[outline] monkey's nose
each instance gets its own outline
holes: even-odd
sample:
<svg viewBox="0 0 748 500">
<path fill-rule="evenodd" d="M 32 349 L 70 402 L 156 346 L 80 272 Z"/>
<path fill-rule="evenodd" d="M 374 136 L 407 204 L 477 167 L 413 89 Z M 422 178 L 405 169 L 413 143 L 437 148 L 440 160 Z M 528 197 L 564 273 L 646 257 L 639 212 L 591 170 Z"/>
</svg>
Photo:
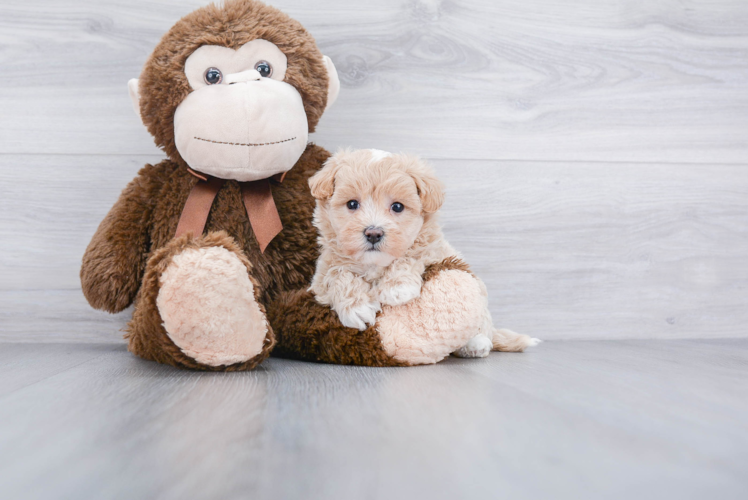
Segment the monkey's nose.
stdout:
<svg viewBox="0 0 748 500">
<path fill-rule="evenodd" d="M 251 69 L 242 72 L 226 75 L 224 80 L 226 84 L 230 84 L 246 82 L 253 81 L 258 81 L 262 78 L 259 72 L 255 69 Z"/>
<path fill-rule="evenodd" d="M 364 234 L 366 238 L 370 243 L 374 244 L 380 241 L 384 235 L 384 231 L 380 228 L 376 227 L 369 227 L 364 230 Z"/>
</svg>

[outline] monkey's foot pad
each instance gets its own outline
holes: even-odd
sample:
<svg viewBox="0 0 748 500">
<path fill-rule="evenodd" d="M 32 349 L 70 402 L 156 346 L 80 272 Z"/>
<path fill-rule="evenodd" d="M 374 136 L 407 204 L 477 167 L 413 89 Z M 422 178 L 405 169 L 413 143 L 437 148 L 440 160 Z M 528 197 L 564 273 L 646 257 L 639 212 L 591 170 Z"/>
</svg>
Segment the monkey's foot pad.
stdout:
<svg viewBox="0 0 748 500">
<path fill-rule="evenodd" d="M 424 283 L 419 297 L 401 306 L 385 306 L 377 321 L 377 328 L 386 352 L 395 359 L 414 365 L 436 363 L 467 343 L 478 331 L 482 321 L 485 298 L 478 281 L 470 273 L 452 269 L 441 272 L 435 277 Z"/>
<path fill-rule="evenodd" d="M 211 366 L 228 365 L 246 361 L 261 353 L 268 330 L 267 320 L 255 299 L 254 288 L 245 266 L 236 254 L 222 247 L 187 248 L 174 257 L 160 277 L 160 288 L 156 303 L 168 335 L 184 354 L 203 364 Z"/>
</svg>

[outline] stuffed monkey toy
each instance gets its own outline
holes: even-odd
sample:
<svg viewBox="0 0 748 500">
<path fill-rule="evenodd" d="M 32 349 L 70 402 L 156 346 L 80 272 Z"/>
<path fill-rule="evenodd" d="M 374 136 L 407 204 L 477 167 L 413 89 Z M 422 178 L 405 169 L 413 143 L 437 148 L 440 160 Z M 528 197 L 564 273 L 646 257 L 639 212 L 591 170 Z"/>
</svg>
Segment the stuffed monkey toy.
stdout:
<svg viewBox="0 0 748 500">
<path fill-rule="evenodd" d="M 315 204 L 307 182 L 331 155 L 322 148 L 307 142 L 325 110 L 335 99 L 341 86 L 332 61 L 321 54 L 314 40 L 299 23 L 276 9 L 254 0 L 227 0 L 224 4 L 204 6 L 181 19 L 164 36 L 145 65 L 139 79 L 128 82 L 136 111 L 167 158 L 155 165 L 146 165 L 124 191 L 98 228 L 83 257 L 81 279 L 83 292 L 92 307 L 114 313 L 136 304 L 126 334 L 129 350 L 142 358 L 184 368 L 207 370 L 251 370 L 271 354 L 310 361 L 375 366 L 399 366 L 436 363 L 466 343 L 478 326 L 483 291 L 464 262 L 452 258 L 426 269 L 421 296 L 406 305 L 382 309 L 375 325 L 362 332 L 341 325 L 335 312 L 317 302 L 308 290 L 319 253 L 312 215 Z"/>
</svg>

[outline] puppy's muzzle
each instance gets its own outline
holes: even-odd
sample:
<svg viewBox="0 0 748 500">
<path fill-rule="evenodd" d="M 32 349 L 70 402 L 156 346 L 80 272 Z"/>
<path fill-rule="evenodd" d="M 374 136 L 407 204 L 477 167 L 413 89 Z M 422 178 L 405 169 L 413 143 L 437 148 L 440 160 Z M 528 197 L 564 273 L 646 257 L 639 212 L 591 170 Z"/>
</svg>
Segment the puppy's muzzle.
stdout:
<svg viewBox="0 0 748 500">
<path fill-rule="evenodd" d="M 368 227 L 364 230 L 364 234 L 368 242 L 373 245 L 379 242 L 384 236 L 384 232 L 381 228 L 375 227 Z"/>
</svg>

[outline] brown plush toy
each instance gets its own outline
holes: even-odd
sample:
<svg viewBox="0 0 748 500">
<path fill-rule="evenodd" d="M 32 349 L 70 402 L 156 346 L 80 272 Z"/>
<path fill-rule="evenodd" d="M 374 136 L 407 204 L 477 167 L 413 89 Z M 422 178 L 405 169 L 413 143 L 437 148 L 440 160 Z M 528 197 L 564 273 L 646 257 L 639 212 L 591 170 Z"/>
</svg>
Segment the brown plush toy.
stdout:
<svg viewBox="0 0 748 500">
<path fill-rule="evenodd" d="M 299 23 L 275 9 L 254 0 L 229 0 L 221 6 L 209 5 L 184 17 L 165 35 L 145 65 L 140 79 L 129 82 L 130 94 L 145 125 L 169 158 L 156 165 L 146 165 L 128 186 L 98 228 L 83 258 L 81 277 L 83 292 L 93 307 L 115 313 L 136 302 L 126 336 L 130 351 L 143 358 L 184 368 L 211 370 L 250 370 L 271 354 L 313 361 L 376 366 L 395 366 L 436 363 L 466 343 L 480 320 L 481 288 L 464 263 L 452 258 L 426 269 L 421 296 L 404 306 L 383 308 L 376 325 L 364 331 L 343 327 L 332 310 L 317 303 L 308 290 L 319 252 L 311 216 L 315 205 L 307 181 L 331 155 L 306 140 L 338 93 L 339 82 L 332 62 L 321 54 L 312 38 Z"/>
</svg>

